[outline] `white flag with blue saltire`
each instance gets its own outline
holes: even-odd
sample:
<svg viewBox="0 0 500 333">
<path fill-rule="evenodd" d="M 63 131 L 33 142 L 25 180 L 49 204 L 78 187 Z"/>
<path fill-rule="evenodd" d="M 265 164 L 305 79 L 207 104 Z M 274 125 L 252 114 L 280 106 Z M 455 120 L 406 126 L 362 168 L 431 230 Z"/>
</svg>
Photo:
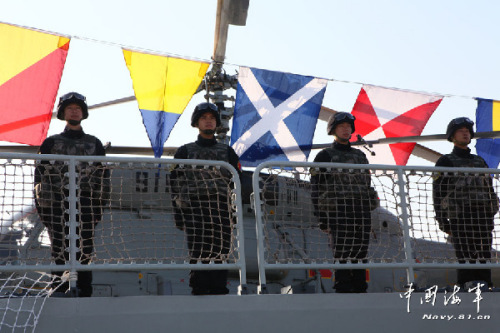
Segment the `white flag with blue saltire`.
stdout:
<svg viewBox="0 0 500 333">
<path fill-rule="evenodd" d="M 311 77 L 245 67 L 240 67 L 231 138 L 231 146 L 240 157 L 240 161 L 243 166 L 256 166 L 265 161 L 271 160 L 294 161 L 307 161 L 311 148 L 314 132 L 328 80 Z"/>
</svg>

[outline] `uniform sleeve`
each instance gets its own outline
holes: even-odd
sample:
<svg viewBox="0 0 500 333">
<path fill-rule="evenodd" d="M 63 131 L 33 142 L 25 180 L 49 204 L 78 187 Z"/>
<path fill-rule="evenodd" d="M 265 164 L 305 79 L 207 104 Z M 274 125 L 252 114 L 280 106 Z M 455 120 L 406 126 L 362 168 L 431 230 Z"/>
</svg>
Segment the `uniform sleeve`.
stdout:
<svg viewBox="0 0 500 333">
<path fill-rule="evenodd" d="M 35 169 L 34 176 L 34 181 L 35 185 L 41 182 L 41 173 L 42 175 L 45 169 L 44 165 L 49 164 L 49 161 L 47 161 L 41 160 L 38 164 Z M 52 148 L 54 143 L 54 141 L 49 137 L 44 140 L 42 144 L 39 148 L 39 154 L 50 154 Z"/>
<path fill-rule="evenodd" d="M 315 197 L 317 201 L 318 191 L 319 191 L 318 186 L 321 183 L 325 181 L 325 175 L 326 169 L 324 168 L 317 169 L 316 167 L 312 167 L 310 171 L 311 173 L 311 180 L 313 195 L 313 202 L 314 204 L 314 199 Z M 321 150 L 316 156 L 314 160 L 314 162 L 319 163 L 326 162 L 330 162 L 330 156 L 325 150 Z"/>
<path fill-rule="evenodd" d="M 171 165 L 171 171 L 169 177 L 169 181 L 170 185 L 171 193 L 172 204 L 174 213 L 174 219 L 176 227 L 180 230 L 184 230 L 184 220 L 182 210 L 178 203 L 180 198 L 180 185 L 178 180 L 181 176 L 181 171 L 178 167 L 178 165 Z M 187 159 L 187 150 L 185 146 L 180 146 L 174 155 L 174 159 Z"/>
<path fill-rule="evenodd" d="M 43 175 L 47 170 L 49 173 L 54 172 L 50 170 L 51 166 L 49 160 L 41 160 L 39 161 L 35 161 L 36 164 L 34 172 L 34 192 L 33 190 L 35 206 L 38 212 L 42 218 L 50 215 L 50 213 L 43 211 L 48 208 L 41 208 L 38 197 L 42 191 L 41 184 L 43 180 Z M 50 154 L 55 141 L 50 137 L 45 139 L 39 148 L 38 154 Z"/>
<path fill-rule="evenodd" d="M 180 192 L 180 190 L 178 182 L 178 178 L 180 178 L 182 172 L 177 164 L 173 164 L 171 167 L 170 172 L 170 181 L 171 191 L 172 197 Z M 186 146 L 180 146 L 174 155 L 174 159 L 187 159 L 187 150 Z"/>
<path fill-rule="evenodd" d="M 50 137 L 44 140 L 42 144 L 39 148 L 39 154 L 50 154 L 52 148 L 54 144 L 54 140 Z"/>
<path fill-rule="evenodd" d="M 239 177 L 241 178 L 242 175 L 241 170 L 241 166 L 238 155 L 235 152 L 232 147 L 228 146 L 229 164 L 231 164 L 238 172 Z"/>
<path fill-rule="evenodd" d="M 447 217 L 445 210 L 441 206 L 442 199 L 448 194 L 448 185 L 450 181 L 450 177 L 444 175 L 440 173 L 435 173 L 433 176 L 433 200 L 436 220 L 438 223 L 440 229 L 448 234 L 450 231 L 450 222 Z M 438 159 L 435 166 L 438 167 L 453 167 L 453 165 L 447 156 L 443 156 Z"/>
<path fill-rule="evenodd" d="M 321 150 L 316 156 L 314 160 L 314 162 L 330 162 L 330 158 L 328 153 L 324 150 Z"/>
<path fill-rule="evenodd" d="M 174 155 L 174 159 L 187 159 L 187 151 L 186 146 L 182 146 L 180 147 L 179 147 Z"/>
<path fill-rule="evenodd" d="M 321 193 L 320 188 L 320 184 L 326 182 L 325 175 L 326 169 L 322 168 L 318 169 L 314 167 L 310 168 L 311 178 L 311 200 L 313 204 L 314 210 L 314 215 L 317 216 L 319 223 L 319 228 L 324 231 L 328 229 L 328 220 L 326 216 L 326 213 L 321 211 L 318 206 L 318 199 Z M 325 150 L 321 150 L 315 157 L 314 161 L 319 163 L 324 162 L 330 162 L 330 156 Z"/>
<path fill-rule="evenodd" d="M 324 172 L 326 172 L 326 169 L 322 168 L 319 169 L 313 166 L 310 170 L 311 175 L 312 197 L 313 204 L 317 207 L 317 200 L 319 193 L 319 185 L 324 179 Z M 314 162 L 318 163 L 325 162 L 330 162 L 330 158 L 328 153 L 324 149 L 315 156 Z"/>
<path fill-rule="evenodd" d="M 447 189 L 449 181 L 449 177 L 444 175 L 440 172 L 436 172 L 433 177 L 433 196 L 435 208 L 439 208 L 440 203 L 441 199 L 447 194 Z M 447 156 L 443 156 L 438 159 L 435 166 L 438 167 L 453 167 L 453 165 Z"/>
<path fill-rule="evenodd" d="M 487 191 L 489 192 L 490 196 L 490 204 L 492 208 L 492 218 L 498 213 L 500 204 L 498 196 L 495 191 L 493 184 L 493 178 L 489 175 L 486 179 L 488 188 Z M 489 167 L 485 160 L 481 156 L 477 156 L 483 161 L 484 168 L 489 168 Z"/>
<path fill-rule="evenodd" d="M 105 156 L 106 154 L 104 147 L 101 141 L 100 140 L 96 138 L 96 155 L 99 156 Z"/>
<path fill-rule="evenodd" d="M 316 206 L 319 193 L 319 184 L 325 181 L 325 175 L 326 169 L 322 168 L 318 169 L 314 167 L 310 169 L 311 175 L 311 180 L 312 190 L 313 202 Z M 315 157 L 314 162 L 319 163 L 326 162 L 330 162 L 330 156 L 325 150 L 321 150 Z"/>
<path fill-rule="evenodd" d="M 98 191 L 100 199 L 95 202 L 101 206 L 104 206 L 108 204 L 110 199 L 111 191 L 111 173 L 110 169 L 101 163 L 97 164 L 101 167 L 95 174 L 100 185 L 100 191 Z M 95 139 L 97 140 L 96 145 L 96 156 L 105 156 L 106 152 L 104 147 L 102 143 L 99 139 Z"/>
<path fill-rule="evenodd" d="M 363 176 L 362 182 L 364 182 L 366 186 L 370 187 L 371 185 L 371 176 L 369 170 L 365 169 L 361 170 L 360 170 Z M 359 163 L 357 164 L 361 164 L 365 165 L 370 163 L 369 162 L 367 158 L 365 153 L 358 149 L 355 150 L 357 150 L 360 157 Z"/>
<path fill-rule="evenodd" d="M 173 193 L 178 193 L 178 189 L 177 178 L 179 178 L 181 173 L 179 169 L 177 164 L 173 164 L 171 167 L 170 177 L 170 181 L 172 192 Z M 174 155 L 174 159 L 187 159 L 187 150 L 185 146 L 180 146 L 177 150 Z"/>
<path fill-rule="evenodd" d="M 369 164 L 369 162 L 367 158 L 365 153 L 361 151 L 359 152 L 363 155 L 362 156 L 360 164 Z"/>
</svg>

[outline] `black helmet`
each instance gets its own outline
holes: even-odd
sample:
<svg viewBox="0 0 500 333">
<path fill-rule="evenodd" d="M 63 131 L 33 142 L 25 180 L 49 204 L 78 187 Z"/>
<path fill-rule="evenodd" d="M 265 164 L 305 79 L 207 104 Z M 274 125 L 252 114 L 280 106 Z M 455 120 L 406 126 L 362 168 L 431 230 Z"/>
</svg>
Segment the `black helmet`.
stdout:
<svg viewBox="0 0 500 333">
<path fill-rule="evenodd" d="M 88 118 L 88 107 L 86 101 L 86 97 L 78 93 L 74 92 L 70 92 L 60 97 L 58 107 L 57 118 L 61 120 L 65 120 L 64 115 L 64 110 L 69 104 L 74 103 L 78 104 L 82 109 L 82 120 Z"/>
<path fill-rule="evenodd" d="M 353 134 L 355 131 L 355 127 L 354 122 L 356 118 L 351 114 L 346 112 L 338 112 L 330 116 L 330 117 L 328 121 L 327 132 L 328 135 L 332 135 L 334 132 L 336 126 L 341 123 L 346 122 L 350 124 L 352 129 Z"/>
<path fill-rule="evenodd" d="M 471 134 L 471 138 L 475 137 L 474 136 L 474 132 L 473 128 L 474 122 L 470 119 L 466 117 L 459 117 L 459 118 L 452 119 L 448 125 L 446 133 L 448 141 L 452 142 L 452 138 L 456 130 L 457 130 L 462 127 L 466 127 L 469 131 Z"/>
<path fill-rule="evenodd" d="M 214 116 L 216 119 L 216 125 L 218 128 L 221 124 L 220 114 L 218 108 L 215 104 L 205 102 L 197 105 L 195 108 L 191 118 L 191 126 L 193 127 L 197 127 L 198 121 L 203 114 L 207 112 L 211 112 Z"/>
</svg>

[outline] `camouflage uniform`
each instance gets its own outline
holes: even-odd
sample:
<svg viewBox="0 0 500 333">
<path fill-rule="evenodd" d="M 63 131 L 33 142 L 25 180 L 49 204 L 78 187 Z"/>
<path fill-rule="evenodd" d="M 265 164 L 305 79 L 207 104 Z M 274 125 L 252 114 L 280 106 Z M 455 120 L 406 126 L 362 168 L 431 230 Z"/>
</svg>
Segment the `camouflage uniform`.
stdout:
<svg viewBox="0 0 500 333">
<path fill-rule="evenodd" d="M 69 245 L 69 240 L 66 236 L 69 232 L 69 226 L 65 225 L 69 218 L 68 212 L 69 206 L 68 198 L 67 180 L 68 165 L 61 162 L 52 163 L 42 160 L 35 169 L 35 201 L 37 210 L 43 223 L 47 229 L 51 241 L 52 255 L 56 264 L 63 265 L 69 258 L 69 252 L 65 250 Z M 77 167 L 77 198 L 78 222 L 77 233 L 79 237 L 77 241 L 77 259 L 83 264 L 89 264 L 92 255 L 94 245 L 93 241 L 95 225 L 101 220 L 103 206 L 109 197 L 109 172 L 99 164 L 80 163 Z M 39 154 L 46 154 L 96 156 L 105 156 L 105 151 L 101 142 L 95 137 L 80 131 L 66 129 L 63 133 L 47 138 L 40 147 Z M 92 273 L 88 271 L 79 271 L 77 285 L 80 291 L 80 296 L 90 296 L 92 292 Z M 53 272 L 60 276 L 63 272 Z M 64 290 L 65 286 L 59 290 Z"/>
<path fill-rule="evenodd" d="M 185 231 L 192 264 L 200 261 L 207 264 L 212 260 L 217 263 L 221 263 L 230 251 L 232 234 L 232 220 L 230 196 L 232 187 L 231 178 L 231 173 L 223 168 L 209 168 L 185 166 L 175 168 L 171 175 L 172 194 L 176 226 Z M 239 161 L 238 157 L 232 148 L 213 139 L 205 139 L 199 136 L 197 141 L 180 147 L 174 156 L 175 159 L 192 159 L 224 161 L 229 163 L 239 171 Z M 227 294 L 227 270 L 192 270 L 190 277 L 190 285 L 193 294 Z"/>
<path fill-rule="evenodd" d="M 319 217 L 320 227 L 324 231 L 328 230 L 334 258 L 339 260 L 340 264 L 348 261 L 355 262 L 365 259 L 367 255 L 371 228 L 371 179 L 369 173 L 364 170 L 330 170 L 320 169 L 319 172 L 313 169 L 311 178 L 312 188 L 312 198 L 316 212 Z M 315 158 L 315 162 L 347 163 L 352 164 L 369 164 L 363 152 L 348 145 L 344 145 L 334 142 L 331 148 L 324 149 Z M 367 288 L 366 279 L 366 272 L 363 268 L 353 270 L 335 270 L 335 289 L 339 292 L 365 292 Z"/>
<path fill-rule="evenodd" d="M 437 174 L 433 183 L 433 197 L 436 216 L 440 229 L 449 234 L 459 263 L 464 263 L 468 260 L 473 263 L 478 259 L 480 263 L 484 263 L 491 258 L 492 236 L 492 231 L 494 227 L 494 216 L 498 211 L 498 198 L 492 186 L 492 178 L 488 175 L 455 175 Z M 486 163 L 481 157 L 470 153 L 470 149 L 463 149 L 455 147 L 451 154 L 444 155 L 437 161 L 436 166 L 445 167 L 489 168 Z M 457 269 L 457 283 L 463 286 L 466 282 L 478 280 L 486 281 L 491 287 L 491 269 Z"/>
</svg>

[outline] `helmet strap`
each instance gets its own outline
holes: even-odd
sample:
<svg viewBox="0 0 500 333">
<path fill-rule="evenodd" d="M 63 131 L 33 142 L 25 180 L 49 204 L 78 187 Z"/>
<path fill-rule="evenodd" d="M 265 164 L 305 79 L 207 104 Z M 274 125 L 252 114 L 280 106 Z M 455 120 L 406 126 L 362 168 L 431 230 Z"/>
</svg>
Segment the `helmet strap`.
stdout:
<svg viewBox="0 0 500 333">
<path fill-rule="evenodd" d="M 215 130 L 211 129 L 204 129 L 206 130 L 202 130 L 201 132 L 206 135 L 213 135 L 215 134 Z"/>
<path fill-rule="evenodd" d="M 75 120 L 71 119 L 66 121 L 72 126 L 76 126 L 80 125 L 81 121 L 82 120 Z"/>
</svg>

